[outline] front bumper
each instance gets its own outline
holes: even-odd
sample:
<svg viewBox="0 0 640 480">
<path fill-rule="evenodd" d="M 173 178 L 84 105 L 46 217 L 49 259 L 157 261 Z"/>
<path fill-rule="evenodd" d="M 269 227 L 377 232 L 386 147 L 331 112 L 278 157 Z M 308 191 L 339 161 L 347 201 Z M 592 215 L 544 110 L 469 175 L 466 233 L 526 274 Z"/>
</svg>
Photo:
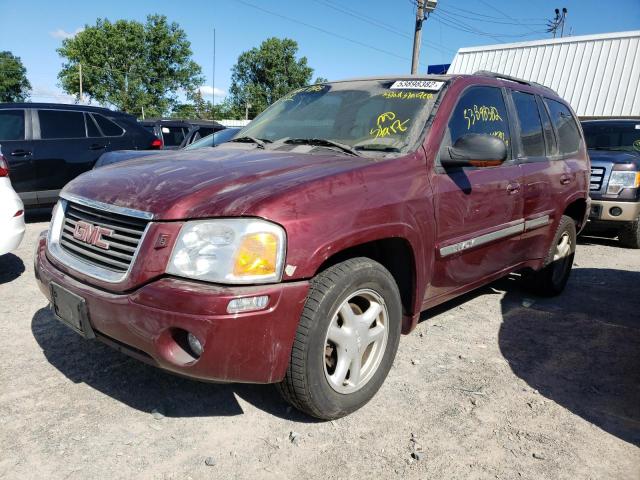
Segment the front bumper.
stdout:
<svg viewBox="0 0 640 480">
<path fill-rule="evenodd" d="M 624 222 L 637 220 L 640 216 L 640 202 L 617 201 L 591 200 L 591 211 L 589 219 L 593 221 L 609 221 Z M 614 215 L 610 212 L 614 207 L 618 207 L 621 211 L 620 215 Z"/>
<path fill-rule="evenodd" d="M 42 235 L 36 248 L 35 271 L 40 290 L 51 301 L 50 283 L 54 282 L 84 299 L 86 303 L 89 319 L 97 339 L 135 357 L 164 369 L 186 376 L 204 380 L 229 382 L 271 383 L 280 381 L 284 377 L 289 361 L 294 338 L 309 286 L 307 281 L 258 286 L 234 287 L 214 285 L 168 277 L 161 278 L 127 293 L 112 293 L 95 288 L 64 273 L 50 262 L 46 253 L 46 240 Z M 269 295 L 269 304 L 265 310 L 238 314 L 228 314 L 225 309 L 232 298 Z M 193 333 L 203 344 L 203 353 L 197 360 L 185 359 L 182 348 L 175 338 L 175 331 L 187 331 Z"/>
</svg>

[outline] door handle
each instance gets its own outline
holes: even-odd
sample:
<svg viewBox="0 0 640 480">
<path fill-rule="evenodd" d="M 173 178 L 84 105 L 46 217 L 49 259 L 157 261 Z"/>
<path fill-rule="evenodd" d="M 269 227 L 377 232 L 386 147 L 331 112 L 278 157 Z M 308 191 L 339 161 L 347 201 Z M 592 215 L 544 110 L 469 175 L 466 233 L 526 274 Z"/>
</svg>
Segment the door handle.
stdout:
<svg viewBox="0 0 640 480">
<path fill-rule="evenodd" d="M 98 150 L 105 149 L 106 147 L 106 145 L 97 144 L 93 144 L 88 148 L 91 150 Z"/>
<path fill-rule="evenodd" d="M 560 182 L 562 185 L 566 185 L 570 183 L 572 180 L 572 178 L 568 175 L 562 175 L 560 178 Z"/>
<path fill-rule="evenodd" d="M 11 156 L 18 157 L 24 157 L 29 156 L 33 153 L 30 151 L 19 149 L 18 149 L 11 152 Z"/>
<path fill-rule="evenodd" d="M 519 192 L 520 190 L 520 184 L 516 183 L 512 183 L 507 186 L 507 192 L 510 194 L 515 194 Z"/>
</svg>

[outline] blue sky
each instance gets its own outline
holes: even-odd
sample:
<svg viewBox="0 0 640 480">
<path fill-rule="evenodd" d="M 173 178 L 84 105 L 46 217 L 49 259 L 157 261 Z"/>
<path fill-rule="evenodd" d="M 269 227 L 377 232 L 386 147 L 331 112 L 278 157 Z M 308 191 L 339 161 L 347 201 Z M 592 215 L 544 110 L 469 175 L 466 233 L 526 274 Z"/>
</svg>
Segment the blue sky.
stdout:
<svg viewBox="0 0 640 480">
<path fill-rule="evenodd" d="M 205 94 L 211 95 L 213 55 L 213 29 L 216 28 L 216 87 L 218 100 L 228 91 L 232 66 L 240 53 L 257 45 L 269 36 L 290 37 L 299 43 L 299 53 L 307 58 L 316 75 L 332 79 L 379 74 L 405 73 L 409 71 L 416 0 L 305 0 L 213 0 L 202 2 L 127 0 L 111 0 L 107 2 L 32 0 L 25 2 L 0 0 L 0 50 L 8 50 L 22 58 L 34 90 L 33 101 L 70 101 L 57 86 L 57 75 L 62 62 L 55 51 L 65 36 L 72 35 L 86 24 L 93 25 L 96 18 L 144 20 L 147 14 L 159 13 L 180 24 L 191 42 L 195 60 L 202 66 L 206 79 Z M 555 7 L 567 7 L 568 13 L 565 34 L 579 35 L 640 29 L 640 0 L 527 0 L 439 0 L 435 14 L 425 23 L 421 70 L 425 72 L 427 64 L 450 63 L 457 49 L 463 47 L 548 38 L 549 34 L 543 32 L 545 19 L 551 18 Z"/>
</svg>

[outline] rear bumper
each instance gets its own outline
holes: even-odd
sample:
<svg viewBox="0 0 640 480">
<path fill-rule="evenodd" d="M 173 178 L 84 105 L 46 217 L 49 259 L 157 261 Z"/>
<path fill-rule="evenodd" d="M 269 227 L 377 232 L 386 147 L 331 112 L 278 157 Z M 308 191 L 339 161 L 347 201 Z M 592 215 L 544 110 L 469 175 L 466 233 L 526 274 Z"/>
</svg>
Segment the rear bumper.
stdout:
<svg viewBox="0 0 640 480">
<path fill-rule="evenodd" d="M 9 217 L 2 222 L 3 226 L 0 232 L 0 256 L 14 250 L 18 247 L 21 242 L 25 232 L 24 212 L 17 216 L 12 216 L 17 212 L 24 209 L 21 201 L 16 197 L 15 201 L 9 206 L 3 204 L 2 208 Z"/>
<path fill-rule="evenodd" d="M 128 293 L 116 294 L 97 289 L 75 279 L 56 268 L 48 259 L 46 253 L 46 239 L 41 236 L 37 248 L 35 262 L 36 277 L 41 291 L 51 301 L 50 283 L 54 282 L 84 299 L 86 303 L 90 322 L 98 339 L 128 354 L 164 369 L 186 376 L 204 380 L 230 382 L 271 383 L 280 381 L 285 376 L 296 331 L 309 286 L 306 281 L 261 286 L 239 287 L 218 286 L 173 278 L 161 278 Z M 227 314 L 226 309 L 230 299 L 258 295 L 269 295 L 269 304 L 265 310 L 240 314 Z M 193 333 L 204 346 L 202 355 L 196 360 L 187 357 L 174 336 L 177 329 Z"/>
<path fill-rule="evenodd" d="M 604 221 L 624 222 L 637 220 L 640 216 L 640 202 L 618 201 L 613 201 L 591 200 L 591 209 L 590 220 L 599 222 Z M 613 215 L 611 212 L 613 208 L 615 213 L 615 207 L 620 209 L 620 215 Z"/>
</svg>

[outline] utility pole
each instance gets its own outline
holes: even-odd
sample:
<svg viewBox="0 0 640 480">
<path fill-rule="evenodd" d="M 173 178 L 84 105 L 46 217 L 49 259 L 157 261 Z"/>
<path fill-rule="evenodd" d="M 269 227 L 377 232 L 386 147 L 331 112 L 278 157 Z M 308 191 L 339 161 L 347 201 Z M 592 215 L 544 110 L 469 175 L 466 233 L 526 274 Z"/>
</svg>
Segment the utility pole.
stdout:
<svg viewBox="0 0 640 480">
<path fill-rule="evenodd" d="M 79 97 L 80 103 L 83 103 L 83 87 L 82 68 L 82 64 L 80 63 L 78 64 L 79 68 Z"/>
<path fill-rule="evenodd" d="M 415 25 L 413 49 L 412 57 L 411 74 L 414 75 L 418 73 L 418 68 L 419 62 L 422 31 L 423 22 L 428 18 L 429 14 L 435 10 L 437 4 L 437 0 L 416 0 L 417 9 L 416 12 L 416 21 Z"/>
<path fill-rule="evenodd" d="M 548 26 L 547 32 L 553 33 L 553 38 L 556 38 L 556 34 L 558 29 L 560 29 L 560 34 L 561 38 L 563 37 L 564 27 L 566 19 L 566 16 L 568 12 L 567 8 L 562 8 L 562 12 L 557 7 L 555 10 L 555 16 L 553 20 L 550 20 L 547 24 L 547 28 Z"/>
<path fill-rule="evenodd" d="M 563 36 L 564 28 L 567 12 L 568 14 L 567 8 L 563 8 L 562 10 L 561 27 L 561 39 Z"/>
</svg>

